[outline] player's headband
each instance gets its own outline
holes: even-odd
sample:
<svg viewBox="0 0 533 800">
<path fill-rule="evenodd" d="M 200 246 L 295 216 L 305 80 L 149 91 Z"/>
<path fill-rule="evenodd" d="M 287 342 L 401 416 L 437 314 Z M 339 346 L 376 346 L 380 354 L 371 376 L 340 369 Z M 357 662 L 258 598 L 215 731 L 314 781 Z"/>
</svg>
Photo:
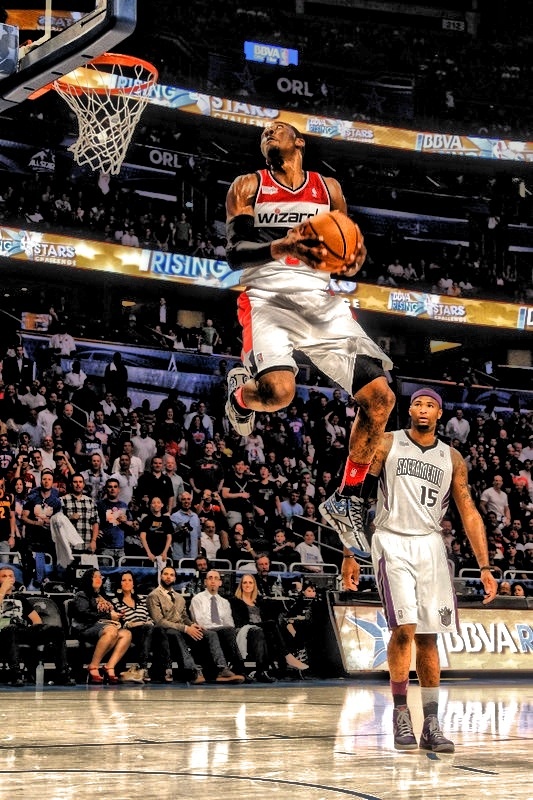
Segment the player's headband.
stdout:
<svg viewBox="0 0 533 800">
<path fill-rule="evenodd" d="M 442 399 L 440 395 L 434 390 L 430 388 L 423 388 L 416 391 L 411 395 L 410 401 L 411 405 L 415 399 L 420 396 L 426 396 L 430 397 L 435 400 L 438 404 L 441 409 L 442 407 Z"/>
</svg>

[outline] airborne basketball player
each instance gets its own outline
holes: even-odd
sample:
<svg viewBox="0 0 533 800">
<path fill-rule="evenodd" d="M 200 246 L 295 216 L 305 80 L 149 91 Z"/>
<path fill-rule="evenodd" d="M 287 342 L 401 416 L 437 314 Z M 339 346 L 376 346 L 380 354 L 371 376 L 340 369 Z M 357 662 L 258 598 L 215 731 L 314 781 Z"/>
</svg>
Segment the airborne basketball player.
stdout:
<svg viewBox="0 0 533 800">
<path fill-rule="evenodd" d="M 441 533 L 441 522 L 452 495 L 469 541 L 480 568 L 486 604 L 495 598 L 498 586 L 489 566 L 486 534 L 482 519 L 473 502 L 468 485 L 466 464 L 459 452 L 435 437 L 436 424 L 442 415 L 442 400 L 438 393 L 427 387 L 413 392 L 409 411 L 410 429 L 384 433 L 370 468 L 370 475 L 380 476 L 372 548 L 372 559 L 380 595 L 391 634 L 387 652 L 394 707 L 393 714 L 394 743 L 397 750 L 413 750 L 418 748 L 407 703 L 407 692 L 413 639 L 416 647 L 416 669 L 421 687 L 424 721 L 419 747 L 436 752 L 454 752 L 454 744 L 443 735 L 439 727 L 438 708 L 440 673 L 437 633 L 457 631 L 456 597 Z"/>
<path fill-rule="evenodd" d="M 369 558 L 369 547 L 363 530 L 363 501 L 359 494 L 366 473 L 395 401 L 385 375 L 392 362 L 353 319 L 348 303 L 327 291 L 329 274 L 320 270 L 325 253 L 319 240 L 304 239 L 298 224 L 322 212 L 337 209 L 346 214 L 346 203 L 339 181 L 303 169 L 304 139 L 298 130 L 286 123 L 274 121 L 262 130 L 261 149 L 268 168 L 236 177 L 227 194 L 227 258 L 232 269 L 243 269 L 242 283 L 247 287 L 238 300 L 238 317 L 243 329 L 243 365 L 228 372 L 228 399 L 226 413 L 234 429 L 243 436 L 251 434 L 256 410 L 274 411 L 287 407 L 295 396 L 297 367 L 293 357 L 293 349 L 302 350 L 323 373 L 356 398 L 359 410 L 350 435 L 348 459 L 340 490 L 322 504 L 320 512 L 337 532 L 344 546 L 343 577 L 347 589 L 357 589 L 359 570 L 355 557 Z M 351 255 L 342 271 L 347 278 L 355 275 L 364 263 L 366 249 L 362 244 L 358 252 Z"/>
</svg>

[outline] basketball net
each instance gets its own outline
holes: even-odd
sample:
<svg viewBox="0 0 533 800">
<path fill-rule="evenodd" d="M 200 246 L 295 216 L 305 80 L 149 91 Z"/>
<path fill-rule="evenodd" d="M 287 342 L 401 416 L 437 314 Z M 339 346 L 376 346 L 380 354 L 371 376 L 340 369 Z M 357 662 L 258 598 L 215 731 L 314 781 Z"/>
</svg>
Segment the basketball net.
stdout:
<svg viewBox="0 0 533 800">
<path fill-rule="evenodd" d="M 105 53 L 83 66 L 54 81 L 53 88 L 65 101 L 77 117 L 78 125 L 78 138 L 69 148 L 78 164 L 82 166 L 87 165 L 94 171 L 99 171 L 105 175 L 118 175 L 136 126 L 149 99 L 149 94 L 158 77 L 157 69 L 147 62 L 133 57 L 110 53 Z"/>
</svg>

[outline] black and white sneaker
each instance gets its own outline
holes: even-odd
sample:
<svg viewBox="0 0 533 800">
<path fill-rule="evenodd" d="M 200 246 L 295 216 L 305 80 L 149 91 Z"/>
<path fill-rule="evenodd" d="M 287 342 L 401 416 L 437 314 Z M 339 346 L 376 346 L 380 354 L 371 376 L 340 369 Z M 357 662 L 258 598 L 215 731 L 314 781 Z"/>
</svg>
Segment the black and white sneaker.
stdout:
<svg viewBox="0 0 533 800">
<path fill-rule="evenodd" d="M 248 382 L 251 376 L 247 369 L 243 367 L 236 367 L 229 371 L 227 377 L 228 398 L 225 408 L 225 412 L 232 427 L 242 436 L 247 436 L 251 434 L 254 428 L 255 420 L 255 412 L 252 410 L 244 414 L 240 414 L 235 408 L 231 400 L 231 398 L 236 389 Z"/>
<path fill-rule="evenodd" d="M 343 496 L 336 492 L 319 506 L 319 511 L 329 524 L 337 533 L 343 545 L 347 548 L 358 558 L 364 560 L 370 560 L 370 546 L 364 531 L 364 500 L 356 496 Z"/>
<path fill-rule="evenodd" d="M 420 748 L 426 750 L 439 753 L 452 753 L 456 750 L 453 742 L 445 737 L 440 728 L 438 719 L 436 715 L 431 715 L 426 717 L 423 724 L 423 728 L 420 740 Z"/>
<path fill-rule="evenodd" d="M 418 749 L 418 744 L 414 735 L 411 717 L 408 708 L 393 708 L 393 725 L 394 747 L 398 750 L 413 750 Z"/>
</svg>

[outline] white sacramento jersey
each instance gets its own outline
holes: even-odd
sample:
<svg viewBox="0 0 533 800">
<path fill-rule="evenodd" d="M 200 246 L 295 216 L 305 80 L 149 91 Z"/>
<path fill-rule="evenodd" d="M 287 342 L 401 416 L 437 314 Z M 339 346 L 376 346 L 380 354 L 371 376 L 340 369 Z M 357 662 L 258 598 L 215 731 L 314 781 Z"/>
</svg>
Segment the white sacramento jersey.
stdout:
<svg viewBox="0 0 533 800">
<path fill-rule="evenodd" d="M 376 530 L 400 534 L 417 536 L 440 532 L 442 519 L 446 512 L 450 501 L 450 489 L 453 469 L 450 446 L 437 439 L 430 447 L 423 447 L 413 442 L 405 430 L 393 431 L 393 442 L 382 469 L 375 518 Z"/>
</svg>

